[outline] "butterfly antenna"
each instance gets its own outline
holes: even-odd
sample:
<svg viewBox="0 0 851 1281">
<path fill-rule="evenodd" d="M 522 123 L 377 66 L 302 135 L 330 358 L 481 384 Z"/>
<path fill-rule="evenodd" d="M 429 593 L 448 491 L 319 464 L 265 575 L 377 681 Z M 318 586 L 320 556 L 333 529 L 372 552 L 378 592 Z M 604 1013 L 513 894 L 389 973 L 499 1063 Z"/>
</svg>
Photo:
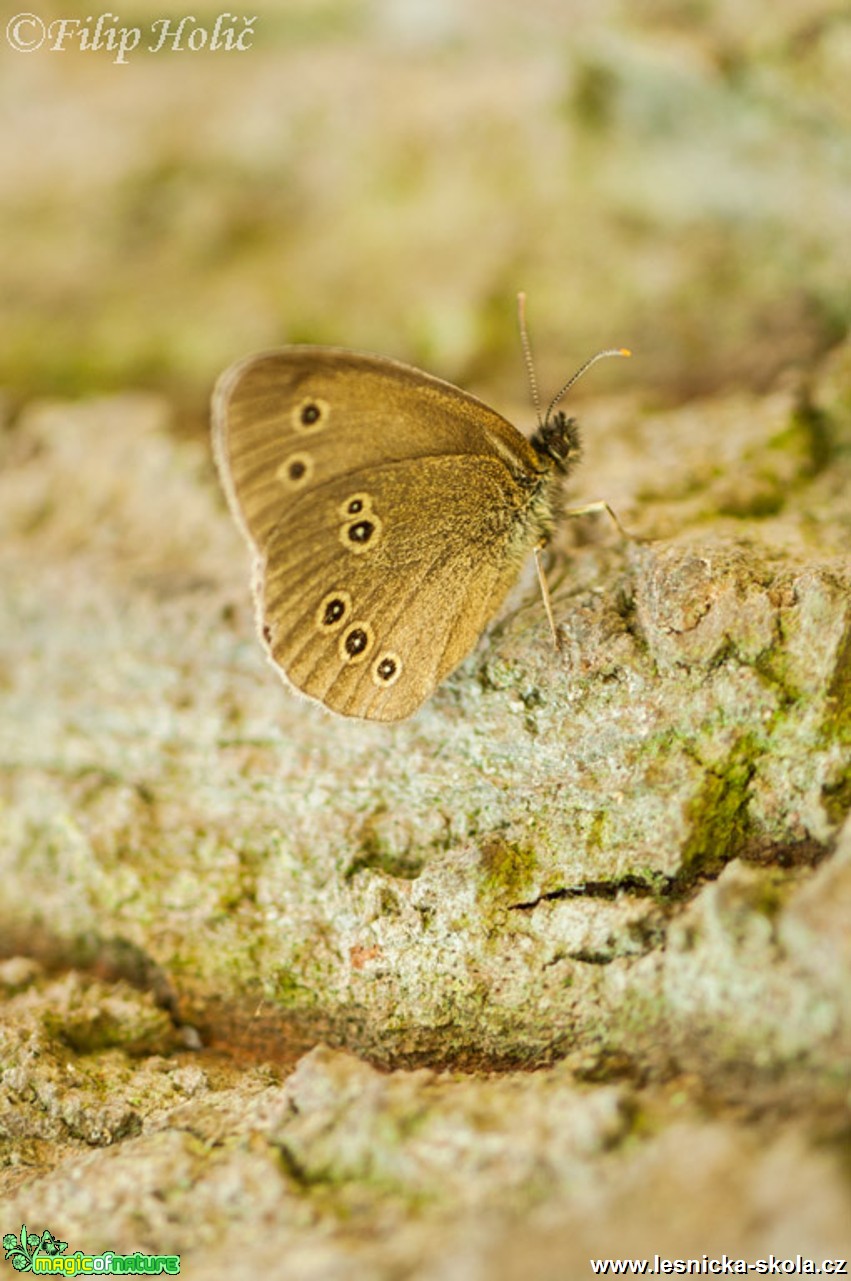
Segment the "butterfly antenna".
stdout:
<svg viewBox="0 0 851 1281">
<path fill-rule="evenodd" d="M 614 356 L 625 357 L 630 357 L 633 353 L 627 348 L 601 350 L 584 362 L 554 397 L 548 407 L 544 419 L 544 424 L 548 423 L 553 412 L 558 404 L 567 392 L 588 369 L 601 359 Z"/>
<path fill-rule="evenodd" d="M 541 405 L 538 384 L 532 356 L 526 321 L 525 312 L 526 297 L 525 292 L 520 291 L 517 296 L 519 329 L 524 360 L 528 376 L 533 405 L 535 410 L 539 429 L 544 424 L 541 415 Z"/>
</svg>

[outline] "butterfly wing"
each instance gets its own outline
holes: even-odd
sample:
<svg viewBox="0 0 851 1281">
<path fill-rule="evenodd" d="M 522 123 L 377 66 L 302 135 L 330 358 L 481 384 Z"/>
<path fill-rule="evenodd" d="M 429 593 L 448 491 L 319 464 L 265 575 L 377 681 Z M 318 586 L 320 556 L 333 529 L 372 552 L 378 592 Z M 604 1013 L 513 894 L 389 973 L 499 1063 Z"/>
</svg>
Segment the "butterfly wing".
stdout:
<svg viewBox="0 0 851 1281">
<path fill-rule="evenodd" d="M 268 651 L 295 687 L 343 714 L 391 721 L 409 716 L 471 648 L 515 577 L 526 547 L 516 536 L 520 493 L 499 459 L 452 456 L 413 460 L 361 470 L 356 475 L 297 501 L 284 512 L 269 543 L 269 553 L 258 583 L 258 605 Z"/>
<path fill-rule="evenodd" d="M 536 454 L 514 427 L 482 403 L 446 383 L 394 362 L 325 348 L 291 348 L 240 363 L 222 377 L 213 403 L 216 457 L 231 505 L 254 551 L 258 622 L 269 654 L 291 684 L 338 713 L 393 721 L 410 715 L 472 646 L 508 589 L 537 533 L 524 518 L 531 486 L 542 470 Z"/>
</svg>

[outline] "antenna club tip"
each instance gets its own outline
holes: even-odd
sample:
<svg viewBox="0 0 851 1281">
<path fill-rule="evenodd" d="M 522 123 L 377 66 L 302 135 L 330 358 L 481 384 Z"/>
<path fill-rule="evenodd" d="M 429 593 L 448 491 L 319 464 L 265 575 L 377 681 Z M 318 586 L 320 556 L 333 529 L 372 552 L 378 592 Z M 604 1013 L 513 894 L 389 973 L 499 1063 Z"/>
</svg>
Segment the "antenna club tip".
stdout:
<svg viewBox="0 0 851 1281">
<path fill-rule="evenodd" d="M 624 347 L 617 349 L 617 354 L 624 357 L 632 357 L 632 350 Z"/>
</svg>

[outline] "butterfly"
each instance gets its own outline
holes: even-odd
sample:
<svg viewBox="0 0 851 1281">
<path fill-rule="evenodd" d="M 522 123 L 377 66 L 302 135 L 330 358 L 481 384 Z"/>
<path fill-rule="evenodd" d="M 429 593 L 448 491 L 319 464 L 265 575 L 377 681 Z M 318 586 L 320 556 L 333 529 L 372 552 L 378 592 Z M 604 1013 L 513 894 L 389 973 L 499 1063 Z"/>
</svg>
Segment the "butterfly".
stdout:
<svg viewBox="0 0 851 1281">
<path fill-rule="evenodd" d="M 628 355 L 626 348 L 597 353 L 561 388 L 529 440 L 487 404 L 449 383 L 389 358 L 329 347 L 296 345 L 247 357 L 226 370 L 215 387 L 212 412 L 214 453 L 229 506 L 251 549 L 257 621 L 266 652 L 287 684 L 338 714 L 378 721 L 396 721 L 412 715 L 470 650 L 506 596 L 528 554 L 534 551 L 553 637 L 557 634 L 539 556 L 557 519 L 562 478 L 579 456 L 576 422 L 555 409 L 562 396 L 585 369 L 604 355 Z M 537 393 L 522 313 L 521 330 L 536 405 Z"/>
</svg>

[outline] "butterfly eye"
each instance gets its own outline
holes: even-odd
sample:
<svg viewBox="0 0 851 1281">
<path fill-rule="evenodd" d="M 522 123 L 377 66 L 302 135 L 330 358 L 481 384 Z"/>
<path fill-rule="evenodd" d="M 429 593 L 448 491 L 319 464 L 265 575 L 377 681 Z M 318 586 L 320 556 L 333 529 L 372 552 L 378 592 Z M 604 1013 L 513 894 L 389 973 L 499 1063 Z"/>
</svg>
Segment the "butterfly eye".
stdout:
<svg viewBox="0 0 851 1281">
<path fill-rule="evenodd" d="M 367 516 L 348 521 L 341 527 L 340 534 L 341 540 L 347 549 L 356 553 L 362 553 L 379 540 L 383 525 L 376 513 L 370 510 Z"/>
<path fill-rule="evenodd" d="M 341 636 L 338 647 L 338 651 L 342 661 L 349 664 L 359 663 L 365 660 L 374 642 L 374 635 L 372 627 L 367 622 L 357 622 L 350 625 Z"/>
<path fill-rule="evenodd" d="M 402 668 L 402 661 L 396 653 L 386 652 L 377 658 L 372 667 L 372 678 L 375 684 L 381 687 L 388 687 L 396 682 L 401 674 Z"/>
<path fill-rule="evenodd" d="M 312 457 L 308 453 L 300 452 L 291 455 L 282 462 L 278 468 L 276 474 L 278 479 L 284 487 L 293 490 L 304 487 L 312 478 L 314 466 Z"/>
<path fill-rule="evenodd" d="M 291 419 L 295 430 L 302 433 L 315 431 L 320 429 L 326 425 L 330 412 L 330 407 L 327 401 L 317 397 L 305 397 L 292 411 Z"/>
<path fill-rule="evenodd" d="M 366 492 L 358 492 L 350 496 L 338 509 L 338 513 L 341 520 L 346 522 L 353 516 L 361 514 L 372 514 L 372 496 Z"/>
<path fill-rule="evenodd" d="M 371 521 L 363 520 L 350 525 L 348 529 L 348 536 L 351 542 L 366 544 L 372 536 L 375 530 L 375 526 Z"/>
<path fill-rule="evenodd" d="M 350 615 L 352 610 L 352 603 L 350 595 L 346 592 L 341 590 L 336 590 L 329 593 L 324 597 L 317 610 L 315 618 L 316 625 L 319 630 L 329 632 L 338 630 Z"/>
<path fill-rule="evenodd" d="M 347 654 L 351 657 L 357 656 L 364 652 L 368 645 L 368 637 L 366 632 L 361 628 L 355 628 L 348 633 L 344 642 L 344 648 Z"/>
</svg>

